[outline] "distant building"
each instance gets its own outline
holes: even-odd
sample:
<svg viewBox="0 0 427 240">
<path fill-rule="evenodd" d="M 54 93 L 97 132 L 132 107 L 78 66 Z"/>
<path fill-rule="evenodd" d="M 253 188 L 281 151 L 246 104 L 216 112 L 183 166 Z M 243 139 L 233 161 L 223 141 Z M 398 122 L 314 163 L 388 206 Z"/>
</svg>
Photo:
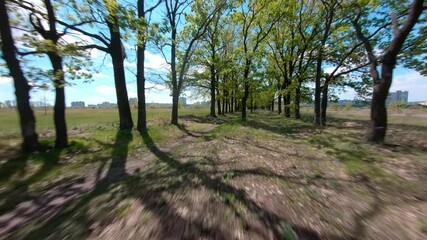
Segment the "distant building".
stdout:
<svg viewBox="0 0 427 240">
<path fill-rule="evenodd" d="M 76 102 L 71 102 L 71 107 L 85 107 L 85 102 L 81 101 L 74 101 Z"/>
<path fill-rule="evenodd" d="M 394 102 L 403 102 L 404 104 L 408 104 L 408 91 L 401 91 L 399 90 L 395 92 L 390 92 L 387 98 L 387 102 L 388 104 Z"/>
<path fill-rule="evenodd" d="M 95 104 L 88 104 L 88 108 L 97 108 L 97 105 Z"/>
<path fill-rule="evenodd" d="M 102 102 L 101 104 L 97 104 L 97 107 L 100 108 L 110 108 L 117 107 L 117 104 L 108 102 Z"/>
</svg>

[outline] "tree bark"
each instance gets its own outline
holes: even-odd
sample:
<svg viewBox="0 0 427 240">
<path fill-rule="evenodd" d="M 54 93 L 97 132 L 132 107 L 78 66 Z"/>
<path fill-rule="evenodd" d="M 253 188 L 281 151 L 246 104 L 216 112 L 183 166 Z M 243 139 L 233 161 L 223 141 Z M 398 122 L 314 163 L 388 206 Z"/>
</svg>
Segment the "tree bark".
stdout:
<svg viewBox="0 0 427 240">
<path fill-rule="evenodd" d="M 295 90 L 295 101 L 294 118 L 297 119 L 301 119 L 300 111 L 300 107 L 301 91 L 301 84 L 299 81 L 298 85 Z"/>
<path fill-rule="evenodd" d="M 241 105 L 241 109 L 242 115 L 241 113 L 242 118 L 242 122 L 246 122 L 247 120 L 247 115 L 246 110 L 247 106 L 247 102 L 249 95 L 249 82 L 248 84 L 249 79 L 247 78 L 249 78 L 250 60 L 246 60 L 246 64 L 244 72 L 244 79 L 243 77 L 244 83 L 244 93 L 242 99 Z"/>
<path fill-rule="evenodd" d="M 119 128 L 123 130 L 124 129 L 133 129 L 133 124 L 132 117 L 129 103 L 127 91 L 125 76 L 124 63 L 123 65 L 125 53 L 123 52 L 121 40 L 120 33 L 118 26 L 116 26 L 117 21 L 113 22 L 113 23 L 109 21 L 107 25 L 108 25 L 110 31 L 111 41 L 109 48 L 112 60 L 114 73 L 114 79 L 116 92 L 117 102 L 119 114 Z"/>
<path fill-rule="evenodd" d="M 215 68 L 212 63 L 212 65 L 210 67 L 210 72 L 211 76 L 210 83 L 210 93 L 211 97 L 210 108 L 210 116 L 215 117 L 216 117 L 215 111 L 216 93 L 216 85 Z"/>
<path fill-rule="evenodd" d="M 322 91 L 321 108 L 321 126 L 326 126 L 326 115 L 328 100 L 328 90 L 329 84 L 327 80 L 326 79 L 324 86 L 322 87 Z"/>
<path fill-rule="evenodd" d="M 136 77 L 137 83 L 138 110 L 137 130 L 142 133 L 147 133 L 146 110 L 145 87 L 145 62 L 144 64 L 145 58 L 145 50 L 146 46 L 145 39 L 143 36 L 144 32 L 138 29 L 138 37 L 139 41 L 137 51 L 137 73 Z M 138 18 L 145 18 L 144 7 L 144 0 L 138 0 L 137 5 L 138 3 Z"/>
<path fill-rule="evenodd" d="M 282 94 L 279 94 L 278 97 L 278 114 L 280 115 L 282 112 Z"/>
<path fill-rule="evenodd" d="M 9 67 L 10 74 L 14 80 L 15 91 L 17 104 L 17 108 L 20 119 L 21 134 L 23 138 L 22 151 L 29 152 L 37 151 L 39 148 L 38 136 L 36 132 L 36 123 L 33 111 L 30 106 L 30 87 L 27 80 L 24 75 L 20 66 L 19 61 L 16 57 L 14 50 L 15 48 L 14 42 L 11 31 L 5 0 L 0 0 L 0 19 L 2 19 L 2 23 L 0 25 L 0 30 L 2 42 L 2 47 L 3 57 L 6 62 L 8 69 Z"/>
<path fill-rule="evenodd" d="M 65 82 L 63 69 L 62 62 L 62 58 L 55 52 L 49 52 L 48 55 L 52 65 L 54 74 L 55 95 L 54 114 L 54 122 L 56 134 L 55 145 L 56 148 L 62 148 L 68 146 L 68 136 L 66 124 L 65 111 Z"/>
</svg>

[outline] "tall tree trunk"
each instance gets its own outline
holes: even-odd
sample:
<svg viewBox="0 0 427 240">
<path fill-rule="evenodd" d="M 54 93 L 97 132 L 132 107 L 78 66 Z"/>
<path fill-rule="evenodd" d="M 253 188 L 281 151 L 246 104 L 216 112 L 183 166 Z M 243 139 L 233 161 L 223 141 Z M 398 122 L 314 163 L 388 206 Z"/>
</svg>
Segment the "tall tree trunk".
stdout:
<svg viewBox="0 0 427 240">
<path fill-rule="evenodd" d="M 316 69 L 315 88 L 314 97 L 314 123 L 317 125 L 321 125 L 321 88 L 320 84 L 321 78 L 322 69 L 323 51 L 323 47 L 321 47 L 318 54 L 317 58 Z"/>
<path fill-rule="evenodd" d="M 286 118 L 290 118 L 291 116 L 290 101 L 290 97 L 291 99 L 290 93 L 286 93 L 285 96 L 286 96 L 285 99 L 285 108 L 284 106 L 285 116 Z"/>
<path fill-rule="evenodd" d="M 210 116 L 215 117 L 216 117 L 215 110 L 215 105 L 216 97 L 215 93 L 216 89 L 216 85 L 215 68 L 212 63 L 212 65 L 210 67 L 210 72 L 211 76 L 210 83 L 210 93 L 211 97 L 210 108 Z"/>
<path fill-rule="evenodd" d="M 326 115 L 328 100 L 328 90 L 329 84 L 328 80 L 326 80 L 324 85 L 322 89 L 321 109 L 321 126 L 326 126 Z"/>
<path fill-rule="evenodd" d="M 294 115 L 295 119 L 299 119 L 301 118 L 300 111 L 300 107 L 301 91 L 301 82 L 299 82 L 298 85 L 295 90 L 295 104 Z"/>
<path fill-rule="evenodd" d="M 282 112 L 282 94 L 279 94 L 278 97 L 278 114 L 280 115 Z"/>
<path fill-rule="evenodd" d="M 137 59 L 137 73 L 136 77 L 137 83 L 138 110 L 137 129 L 140 133 L 147 133 L 146 110 L 145 87 L 145 62 L 144 64 L 145 58 L 145 51 L 146 45 L 144 36 L 144 31 L 138 29 L 138 36 Z M 145 17 L 144 8 L 144 0 L 138 0 L 137 5 L 138 3 L 138 16 L 140 19 Z"/>
<path fill-rule="evenodd" d="M 111 41 L 109 48 L 112 60 L 113 66 L 115 87 L 116 91 L 117 102 L 119 114 L 119 129 L 133 129 L 133 124 L 132 117 L 129 103 L 127 91 L 125 76 L 124 63 L 123 65 L 125 55 L 124 50 L 122 47 L 120 33 L 115 21 L 114 23 L 108 22 L 108 26 L 110 31 Z"/>
<path fill-rule="evenodd" d="M 0 30 L 2 42 L 2 49 L 3 57 L 6 62 L 8 69 L 9 67 L 10 74 L 14 80 L 15 91 L 17 104 L 17 108 L 20 119 L 21 134 L 23 138 L 22 150 L 26 152 L 32 152 L 39 149 L 38 134 L 37 136 L 35 124 L 36 123 L 33 111 L 30 106 L 30 87 L 27 80 L 24 75 L 14 52 L 15 47 L 13 38 L 11 32 L 9 20 L 5 0 L 0 0 L 0 19 L 2 19 L 2 23 L 0 25 Z"/>
<path fill-rule="evenodd" d="M 217 103 L 218 115 L 221 115 L 222 114 L 221 107 L 221 102 L 220 98 L 217 98 Z"/>
<path fill-rule="evenodd" d="M 253 113 L 254 107 L 254 99 L 252 93 L 250 96 L 250 113 Z"/>
<path fill-rule="evenodd" d="M 230 110 L 230 113 L 234 113 L 234 107 L 235 95 L 235 91 L 232 91 L 231 94 Z"/>
<path fill-rule="evenodd" d="M 172 95 L 172 107 L 171 124 L 177 125 L 178 123 L 178 107 L 179 95 L 177 78 L 176 65 L 176 29 L 173 25 L 171 35 L 171 65 Z"/>
<path fill-rule="evenodd" d="M 246 122 L 247 118 L 246 107 L 247 109 L 247 102 L 249 95 L 249 73 L 251 64 L 251 60 L 247 59 L 246 58 L 245 65 L 244 74 L 243 78 L 244 84 L 244 93 L 242 99 L 241 105 L 242 117 L 242 121 L 245 122 Z"/>
<path fill-rule="evenodd" d="M 225 115 L 225 109 L 226 111 L 225 102 L 226 104 L 225 96 L 222 100 L 222 115 Z"/>
<path fill-rule="evenodd" d="M 274 112 L 274 108 L 275 102 L 274 97 L 273 100 L 271 102 L 272 108 L 271 106 L 271 111 Z"/>
<path fill-rule="evenodd" d="M 55 94 L 54 115 L 54 122 L 56 134 L 55 145 L 56 148 L 62 148 L 68 146 L 68 137 L 66 124 L 65 111 L 65 82 L 63 68 L 62 63 L 62 59 L 57 53 L 53 52 L 49 52 L 48 55 L 50 60 L 52 64 L 54 75 Z"/>
</svg>

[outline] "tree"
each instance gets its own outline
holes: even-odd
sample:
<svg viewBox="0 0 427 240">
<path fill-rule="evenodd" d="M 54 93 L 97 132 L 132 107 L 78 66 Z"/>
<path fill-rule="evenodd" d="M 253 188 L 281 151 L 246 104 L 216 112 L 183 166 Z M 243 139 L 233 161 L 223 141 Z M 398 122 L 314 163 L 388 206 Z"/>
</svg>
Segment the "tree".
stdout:
<svg viewBox="0 0 427 240">
<path fill-rule="evenodd" d="M 23 142 L 22 147 L 23 151 L 30 152 L 36 151 L 39 147 L 38 136 L 36 132 L 36 123 L 33 111 L 30 106 L 29 95 L 30 87 L 26 78 L 20 66 L 19 60 L 17 58 L 14 51 L 15 47 L 14 40 L 12 36 L 11 29 L 6 4 L 6 0 L 0 0 L 0 18 L 4 21 L 0 25 L 1 42 L 3 57 L 6 62 L 8 69 L 9 67 L 10 74 L 14 80 L 15 91 L 17 102 L 17 107 L 20 118 L 21 134 L 23 138 Z"/>
<path fill-rule="evenodd" d="M 395 15 L 392 16 L 393 38 L 389 41 L 381 58 L 376 57 L 374 50 L 373 44 L 366 36 L 362 28 L 361 21 L 360 22 L 363 12 L 362 6 L 356 5 L 356 16 L 352 23 L 358 38 L 362 41 L 370 62 L 370 72 L 373 82 L 373 90 L 371 108 L 371 127 L 370 132 L 368 135 L 368 140 L 373 142 L 380 143 L 384 141 L 387 128 L 387 120 L 386 99 L 392 82 L 393 70 L 397 62 L 397 57 L 403 46 L 406 39 L 415 25 L 421 14 L 426 7 L 424 5 L 424 0 L 414 0 L 408 10 L 408 15 L 402 26 L 399 26 Z M 381 71 L 377 70 L 381 66 Z"/>
<path fill-rule="evenodd" d="M 136 76 L 137 86 L 138 108 L 138 113 L 137 128 L 139 132 L 143 133 L 147 133 L 146 112 L 145 85 L 145 66 L 144 62 L 145 60 L 145 56 L 147 29 L 147 22 L 145 18 L 146 14 L 154 10 L 161 2 L 161 0 L 159 0 L 157 4 L 145 11 L 145 0 L 138 0 L 137 4 L 138 20 L 136 21 L 137 35 L 137 72 Z"/>
<path fill-rule="evenodd" d="M 55 148 L 62 148 L 68 146 L 68 136 L 65 115 L 65 80 L 63 66 L 63 59 L 58 50 L 59 41 L 62 35 L 57 30 L 57 23 L 54 9 L 50 0 L 44 0 L 44 2 L 47 14 L 47 20 L 49 28 L 48 30 L 43 26 L 42 21 L 36 14 L 32 13 L 30 16 L 30 22 L 33 27 L 46 41 L 46 45 L 51 45 L 46 47 L 45 52 L 48 56 L 52 65 L 53 70 L 55 93 L 54 116 L 54 122 L 56 134 L 55 143 Z"/>
<path fill-rule="evenodd" d="M 66 31 L 72 30 L 72 31 L 89 37 L 96 42 L 78 46 L 79 49 L 97 49 L 110 55 L 112 60 L 114 79 L 119 115 L 119 129 L 133 129 L 133 124 L 128 97 L 126 84 L 124 62 L 126 55 L 122 42 L 120 28 L 123 27 L 126 18 L 122 16 L 124 11 L 116 0 L 93 0 L 90 5 L 86 2 L 82 2 L 75 0 L 66 1 L 66 6 L 74 13 L 65 15 L 64 20 L 57 19 L 57 22 L 64 27 Z M 87 29 L 96 30 L 101 32 L 95 33 Z M 110 35 L 107 38 L 106 34 Z M 106 32 L 104 30 L 106 26 Z"/>
<path fill-rule="evenodd" d="M 164 33 L 170 33 L 170 37 L 167 42 L 160 43 L 160 47 L 164 56 L 166 56 L 163 51 L 165 46 L 170 46 L 170 61 L 166 61 L 170 64 L 170 76 L 172 92 L 172 105 L 171 124 L 178 124 L 178 113 L 179 97 L 183 88 L 185 79 L 185 74 L 189 67 L 188 65 L 196 43 L 205 33 L 208 27 L 219 10 L 225 6 L 225 1 L 221 0 L 204 1 L 198 0 L 193 2 L 186 0 L 179 0 L 175 1 L 171 0 L 165 0 L 166 13 L 163 27 Z M 187 20 L 190 24 L 186 30 L 187 37 L 186 41 L 181 40 L 178 30 L 180 26 L 183 15 L 186 15 Z M 196 14 L 192 16 L 185 13 L 186 9 L 190 4 Z M 182 50 L 182 54 L 179 58 L 178 62 L 178 54 L 180 49 Z"/>
<path fill-rule="evenodd" d="M 240 26 L 242 40 L 240 44 L 242 49 L 243 69 L 243 82 L 244 92 L 241 103 L 242 121 L 246 123 L 247 117 L 246 111 L 247 109 L 247 102 L 250 92 L 250 74 L 253 63 L 253 59 L 256 55 L 261 43 L 265 40 L 278 20 L 282 17 L 280 10 L 281 1 L 250 1 L 246 4 L 241 4 L 241 11 L 235 13 L 235 20 Z"/>
</svg>

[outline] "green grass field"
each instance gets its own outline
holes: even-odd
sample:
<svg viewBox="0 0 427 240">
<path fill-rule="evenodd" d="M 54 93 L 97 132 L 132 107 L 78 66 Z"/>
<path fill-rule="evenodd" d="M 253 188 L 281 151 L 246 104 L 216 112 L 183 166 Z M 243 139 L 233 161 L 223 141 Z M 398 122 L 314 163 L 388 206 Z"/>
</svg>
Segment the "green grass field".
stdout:
<svg viewBox="0 0 427 240">
<path fill-rule="evenodd" d="M 91 109 L 87 108 L 81 109 L 76 109 L 68 108 L 66 111 L 66 116 L 67 126 L 69 129 L 78 128 L 86 128 L 95 127 L 101 125 L 118 125 L 118 109 Z M 20 132 L 19 127 L 19 121 L 17 112 L 13 109 L 0 109 L 0 136 L 4 137 L 7 136 L 18 136 Z M 43 132 L 54 129 L 53 118 L 53 111 L 48 109 L 47 115 L 41 108 L 35 111 L 38 132 Z M 171 109 L 148 109 L 147 111 L 147 120 L 149 125 L 156 123 L 167 123 L 170 119 Z M 209 110 L 207 109 L 198 109 L 182 108 L 179 112 L 180 116 L 189 115 L 207 115 Z M 134 123 L 137 120 L 136 109 L 132 109 Z"/>
</svg>

